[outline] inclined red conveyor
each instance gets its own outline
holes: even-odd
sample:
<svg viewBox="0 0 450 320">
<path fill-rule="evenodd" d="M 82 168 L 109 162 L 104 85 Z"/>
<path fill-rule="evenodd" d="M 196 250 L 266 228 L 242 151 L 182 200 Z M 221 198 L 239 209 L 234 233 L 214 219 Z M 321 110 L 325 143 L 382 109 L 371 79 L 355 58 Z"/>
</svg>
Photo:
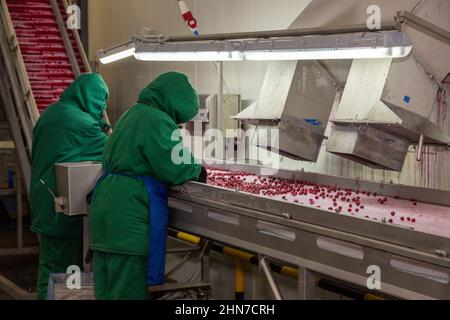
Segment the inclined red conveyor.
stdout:
<svg viewBox="0 0 450 320">
<path fill-rule="evenodd" d="M 63 91 L 73 80 L 75 76 L 71 66 L 57 22 L 51 4 L 49 0 L 7 0 L 7 4 L 17 37 L 33 92 L 39 112 L 41 112 L 51 104 L 58 100 L 60 95 Z M 84 71 L 81 55 L 76 45 L 73 33 L 68 32 L 70 39 L 77 58 L 78 64 L 82 72 Z M 66 17 L 63 3 L 60 0 L 58 3 L 60 11 L 63 17 Z"/>
</svg>

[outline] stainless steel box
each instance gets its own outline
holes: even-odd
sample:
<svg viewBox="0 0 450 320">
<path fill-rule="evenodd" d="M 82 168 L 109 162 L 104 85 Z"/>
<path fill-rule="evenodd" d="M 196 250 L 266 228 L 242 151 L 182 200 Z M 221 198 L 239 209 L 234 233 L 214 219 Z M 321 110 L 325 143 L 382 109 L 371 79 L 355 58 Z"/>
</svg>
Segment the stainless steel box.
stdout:
<svg viewBox="0 0 450 320">
<path fill-rule="evenodd" d="M 362 164 L 369 167 L 376 169 L 396 171 L 398 172 L 402 171 L 403 165 L 408 152 L 409 144 L 408 140 L 381 130 L 368 124 L 336 123 L 335 121 L 332 132 L 328 141 L 327 151 L 342 157 Z"/>
<path fill-rule="evenodd" d="M 88 212 L 88 208 L 86 200 L 87 194 L 94 188 L 97 181 L 102 176 L 102 167 L 101 163 L 93 162 L 81 162 L 77 163 L 70 163 L 56 164 L 55 168 L 57 188 L 57 203 L 56 207 L 58 207 L 56 211 L 70 216 L 81 215 L 86 215 Z"/>
</svg>

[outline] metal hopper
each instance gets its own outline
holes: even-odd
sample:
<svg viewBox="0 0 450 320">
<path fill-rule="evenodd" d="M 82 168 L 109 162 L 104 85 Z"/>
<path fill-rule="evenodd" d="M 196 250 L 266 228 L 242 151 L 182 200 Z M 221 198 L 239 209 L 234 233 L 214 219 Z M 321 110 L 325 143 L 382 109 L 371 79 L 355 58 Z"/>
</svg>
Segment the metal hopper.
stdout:
<svg viewBox="0 0 450 320">
<path fill-rule="evenodd" d="M 314 61 L 286 61 L 271 64 L 265 78 L 263 86 L 257 103 L 249 111 L 248 109 L 235 117 L 240 120 L 245 121 L 257 126 L 257 132 L 255 136 L 259 136 L 258 131 L 275 128 L 279 129 L 275 135 L 271 137 L 273 141 L 278 141 L 277 150 L 280 154 L 291 158 L 310 161 L 316 161 L 318 157 L 322 144 L 326 127 L 334 101 L 336 92 L 333 81 L 320 64 Z M 269 138 L 266 142 L 263 138 L 255 143 L 259 146 L 270 150 L 274 148 Z"/>
</svg>

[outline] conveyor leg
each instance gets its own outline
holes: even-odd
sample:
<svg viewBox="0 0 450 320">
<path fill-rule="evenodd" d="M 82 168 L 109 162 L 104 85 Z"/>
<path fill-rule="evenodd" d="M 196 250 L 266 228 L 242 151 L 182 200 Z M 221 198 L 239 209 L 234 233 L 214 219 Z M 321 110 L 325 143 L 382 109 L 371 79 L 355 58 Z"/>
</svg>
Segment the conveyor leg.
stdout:
<svg viewBox="0 0 450 320">
<path fill-rule="evenodd" d="M 201 260 L 201 278 L 202 282 L 209 283 L 210 261 L 209 253 L 211 244 L 208 240 L 205 244 L 204 251 Z"/>
<path fill-rule="evenodd" d="M 278 285 L 272 275 L 270 266 L 268 262 L 264 256 L 261 260 L 260 265 L 268 281 L 271 290 L 276 300 L 283 300 L 283 297 Z"/>
<path fill-rule="evenodd" d="M 23 249 L 23 217 L 22 196 L 22 180 L 20 176 L 20 170 L 16 170 L 16 179 L 15 183 L 16 191 L 16 202 L 17 206 L 16 211 L 16 222 L 17 234 L 17 245 L 18 249 Z"/>
<path fill-rule="evenodd" d="M 316 298 L 316 288 L 315 277 L 310 271 L 305 268 L 299 267 L 299 273 L 298 271 L 299 277 L 298 281 L 299 293 L 299 299 L 302 300 L 315 300 Z"/>
</svg>

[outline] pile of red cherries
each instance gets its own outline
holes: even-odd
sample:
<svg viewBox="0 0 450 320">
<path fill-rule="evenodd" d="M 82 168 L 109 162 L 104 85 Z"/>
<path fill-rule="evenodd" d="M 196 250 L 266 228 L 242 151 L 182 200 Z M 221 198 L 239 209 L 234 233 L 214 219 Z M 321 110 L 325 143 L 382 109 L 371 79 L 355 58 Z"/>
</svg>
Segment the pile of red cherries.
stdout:
<svg viewBox="0 0 450 320">
<path fill-rule="evenodd" d="M 336 213 L 363 217 L 370 220 L 371 216 L 362 214 L 366 207 L 365 202 L 367 205 L 380 207 L 388 204 L 389 199 L 376 193 L 364 191 L 353 191 L 352 189 L 342 188 L 332 185 L 323 185 L 309 182 L 292 180 L 273 177 L 263 177 L 240 171 L 231 171 L 223 169 L 212 168 L 208 168 L 208 184 L 216 186 L 257 195 L 314 207 Z M 372 218 L 374 220 L 393 224 L 394 220 L 403 222 L 416 223 L 416 218 L 402 217 L 397 218 L 396 212 L 388 210 L 388 218 Z M 416 201 L 412 200 L 414 206 L 417 206 Z M 386 212 L 386 208 L 382 211 Z"/>
</svg>

